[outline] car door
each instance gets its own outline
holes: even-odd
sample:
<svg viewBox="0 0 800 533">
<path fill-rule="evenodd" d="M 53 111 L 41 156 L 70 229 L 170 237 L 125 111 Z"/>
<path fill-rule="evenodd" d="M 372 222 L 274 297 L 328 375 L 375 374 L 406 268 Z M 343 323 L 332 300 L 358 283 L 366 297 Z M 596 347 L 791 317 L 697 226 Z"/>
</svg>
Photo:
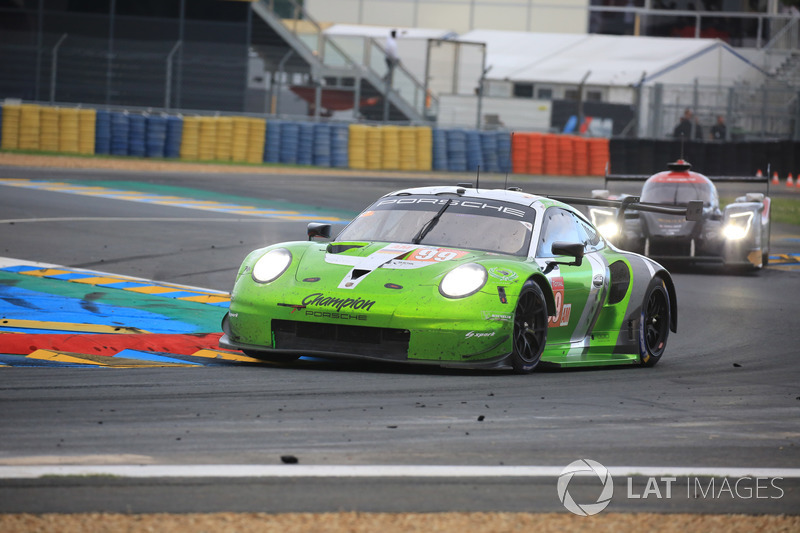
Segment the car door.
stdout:
<svg viewBox="0 0 800 533">
<path fill-rule="evenodd" d="M 568 210 L 557 207 L 550 207 L 545 213 L 539 238 L 536 257 L 538 263 L 543 269 L 551 262 L 569 263 L 573 261 L 572 257 L 555 256 L 551 249 L 554 242 L 581 243 L 584 247 L 584 256 L 580 265 L 558 264 L 546 275 L 553 290 L 556 306 L 556 315 L 549 318 L 548 344 L 554 344 L 574 342 L 583 339 L 591 329 L 599 312 L 607 278 L 605 263 L 600 256 L 599 250 L 603 242 L 592 227 Z"/>
</svg>

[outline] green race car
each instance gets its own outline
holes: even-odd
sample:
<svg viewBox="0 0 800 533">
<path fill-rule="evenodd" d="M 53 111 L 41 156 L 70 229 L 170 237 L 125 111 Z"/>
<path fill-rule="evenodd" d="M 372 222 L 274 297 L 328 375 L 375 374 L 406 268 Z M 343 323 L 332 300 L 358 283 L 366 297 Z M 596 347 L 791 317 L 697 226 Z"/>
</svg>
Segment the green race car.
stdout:
<svg viewBox="0 0 800 533">
<path fill-rule="evenodd" d="M 564 202 L 511 189 L 486 190 L 464 185 L 405 189 L 383 196 L 349 223 L 333 242 L 317 242 L 313 238 L 330 236 L 330 225 L 309 223 L 308 240 L 277 244 L 251 252 L 240 266 L 231 297 L 230 310 L 223 319 L 220 345 L 260 359 L 286 362 L 307 354 L 329 358 L 355 358 L 456 367 L 512 369 L 519 373 L 531 372 L 540 362 L 560 366 L 588 366 L 629 364 L 656 365 L 664 352 L 669 332 L 677 329 L 677 302 L 672 277 L 660 264 L 640 255 L 619 250 L 605 240 L 583 214 Z"/>
</svg>

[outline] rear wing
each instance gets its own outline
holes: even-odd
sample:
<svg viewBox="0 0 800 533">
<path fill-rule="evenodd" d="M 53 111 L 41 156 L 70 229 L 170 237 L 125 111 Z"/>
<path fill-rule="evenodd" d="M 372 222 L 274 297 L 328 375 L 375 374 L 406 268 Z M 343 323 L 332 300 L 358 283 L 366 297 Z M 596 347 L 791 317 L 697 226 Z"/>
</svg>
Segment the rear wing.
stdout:
<svg viewBox="0 0 800 533">
<path fill-rule="evenodd" d="M 646 203 L 640 202 L 640 197 L 636 196 L 628 196 L 620 200 L 614 200 L 594 198 L 576 197 L 553 195 L 548 195 L 548 198 L 562 202 L 571 205 L 579 205 L 609 207 L 617 208 L 617 224 L 622 225 L 625 211 L 628 210 L 640 211 L 683 216 L 690 221 L 697 221 L 702 219 L 703 205 L 703 201 L 690 201 L 686 207 L 665 206 L 660 204 Z"/>
<path fill-rule="evenodd" d="M 769 188 L 770 184 L 769 175 L 770 171 L 768 166 L 766 175 L 762 176 L 705 176 L 713 182 L 728 183 L 761 183 L 766 184 L 767 196 L 769 195 Z M 649 179 L 650 175 L 623 174 L 610 174 L 606 171 L 604 178 L 604 188 L 607 189 L 607 185 L 609 181 L 626 182 L 643 182 Z"/>
</svg>

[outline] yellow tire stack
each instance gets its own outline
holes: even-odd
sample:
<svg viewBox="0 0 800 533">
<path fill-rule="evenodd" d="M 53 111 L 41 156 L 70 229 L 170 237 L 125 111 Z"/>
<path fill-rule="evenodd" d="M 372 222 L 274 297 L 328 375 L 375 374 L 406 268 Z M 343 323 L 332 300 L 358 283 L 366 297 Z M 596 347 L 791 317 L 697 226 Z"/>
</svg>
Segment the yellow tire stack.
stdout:
<svg viewBox="0 0 800 533">
<path fill-rule="evenodd" d="M 416 132 L 417 146 L 417 163 L 416 170 L 425 171 L 430 171 L 432 168 L 432 160 L 433 140 L 431 127 L 425 126 L 415 127 Z"/>
<path fill-rule="evenodd" d="M 350 169 L 367 169 L 367 133 L 369 129 L 366 125 L 352 124 L 349 127 L 348 156 Z"/>
<path fill-rule="evenodd" d="M 95 154 L 96 120 L 96 110 L 92 109 L 80 109 L 78 113 L 79 128 L 78 147 L 79 154 Z"/>
<path fill-rule="evenodd" d="M 417 128 L 413 127 L 404 127 L 400 129 L 399 149 L 400 153 L 399 166 L 400 170 L 416 170 L 417 166 Z"/>
<path fill-rule="evenodd" d="M 400 143 L 400 130 L 402 129 L 397 126 L 384 126 L 381 128 L 383 137 L 382 146 L 382 155 L 381 168 L 385 170 L 395 170 L 400 168 L 400 154 L 401 150 Z"/>
<path fill-rule="evenodd" d="M 19 137 L 19 150 L 39 150 L 40 128 L 40 106 L 32 104 L 22 104 L 21 107 Z"/>
<path fill-rule="evenodd" d="M 382 168 L 383 150 L 383 129 L 379 127 L 368 127 L 367 131 L 366 148 L 366 168 L 372 170 L 378 170 Z"/>
<path fill-rule="evenodd" d="M 79 118 L 78 109 L 74 108 L 61 108 L 59 111 L 60 129 L 59 136 L 59 151 L 67 153 L 78 153 L 79 149 Z"/>
<path fill-rule="evenodd" d="M 214 160 L 216 156 L 217 136 L 217 120 L 213 117 L 201 117 L 200 120 L 198 150 L 198 159 L 202 161 L 209 161 Z"/>
<path fill-rule="evenodd" d="M 237 117 L 231 118 L 232 125 L 231 160 L 235 162 L 245 162 L 247 159 L 247 154 L 249 138 L 249 119 L 246 117 Z"/>
<path fill-rule="evenodd" d="M 2 126 L 2 142 L 0 148 L 8 150 L 14 150 L 19 148 L 19 138 L 21 114 L 21 106 L 17 105 L 3 105 Z"/>
<path fill-rule="evenodd" d="M 246 152 L 246 161 L 250 163 L 259 164 L 263 162 L 264 156 L 264 150 L 266 130 L 266 120 L 256 118 L 248 119 L 248 140 Z"/>
<path fill-rule="evenodd" d="M 40 111 L 40 128 L 39 149 L 43 151 L 56 152 L 60 150 L 59 141 L 59 127 L 60 111 L 58 107 L 42 107 Z"/>
<path fill-rule="evenodd" d="M 184 117 L 181 137 L 180 158 L 184 160 L 199 160 L 200 117 Z"/>
<path fill-rule="evenodd" d="M 233 137 L 233 117 L 216 117 L 216 142 L 215 159 L 221 161 L 230 161 L 232 157 Z"/>
</svg>

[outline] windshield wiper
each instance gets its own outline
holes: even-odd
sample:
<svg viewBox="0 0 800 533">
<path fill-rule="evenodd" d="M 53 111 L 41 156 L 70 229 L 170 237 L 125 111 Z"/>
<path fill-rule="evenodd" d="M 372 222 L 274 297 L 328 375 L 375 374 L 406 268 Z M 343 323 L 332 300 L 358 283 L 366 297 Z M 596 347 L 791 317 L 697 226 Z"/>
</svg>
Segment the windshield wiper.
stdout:
<svg viewBox="0 0 800 533">
<path fill-rule="evenodd" d="M 414 244 L 419 244 L 424 237 L 434 228 L 443 214 L 451 204 L 451 199 L 448 199 L 446 203 L 441 207 L 434 217 L 433 217 L 426 223 L 421 227 L 417 234 L 413 237 L 412 242 Z"/>
</svg>

